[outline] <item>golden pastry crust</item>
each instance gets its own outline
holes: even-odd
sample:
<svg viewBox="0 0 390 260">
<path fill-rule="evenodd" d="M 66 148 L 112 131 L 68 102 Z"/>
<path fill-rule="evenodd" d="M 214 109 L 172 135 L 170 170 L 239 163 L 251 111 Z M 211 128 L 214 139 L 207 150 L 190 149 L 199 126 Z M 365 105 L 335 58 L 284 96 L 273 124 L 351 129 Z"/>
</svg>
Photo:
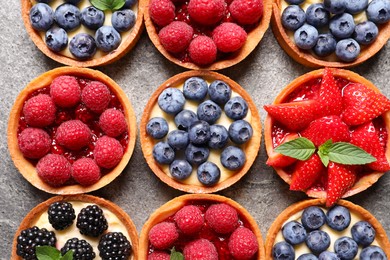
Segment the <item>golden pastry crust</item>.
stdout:
<svg viewBox="0 0 390 260">
<path fill-rule="evenodd" d="M 247 57 L 255 48 L 260 42 L 269 26 L 271 18 L 272 8 L 272 4 L 274 0 L 263 0 L 263 15 L 260 21 L 258 26 L 248 33 L 248 37 L 243 47 L 233 55 L 226 59 L 219 60 L 207 66 L 199 66 L 191 62 L 184 62 L 178 59 L 166 50 L 165 49 L 160 42 L 157 30 L 150 16 L 149 11 L 149 6 L 150 0 L 146 0 L 144 15 L 145 24 L 149 37 L 155 46 L 160 52 L 163 55 L 169 60 L 177 65 L 181 66 L 188 69 L 199 70 L 218 70 L 226 68 L 234 65 L 238 63 Z"/>
<path fill-rule="evenodd" d="M 265 246 L 266 259 L 272 259 L 272 249 L 275 242 L 276 237 L 278 233 L 281 229 L 284 223 L 292 216 L 308 207 L 313 206 L 325 206 L 325 199 L 310 199 L 293 204 L 284 210 L 277 218 L 273 223 L 268 231 Z M 346 207 L 351 211 L 359 215 L 361 219 L 366 221 L 370 223 L 374 228 L 376 232 L 376 238 L 379 244 L 386 254 L 389 259 L 390 255 L 390 243 L 388 238 L 384 229 L 378 220 L 368 211 L 360 206 L 348 201 L 344 200 L 339 200 L 336 204 Z"/>
<path fill-rule="evenodd" d="M 303 84 L 314 79 L 322 77 L 324 69 L 320 69 L 318 70 L 312 71 L 297 78 L 287 85 L 278 95 L 272 104 L 281 104 L 288 96 L 291 93 L 297 88 Z M 384 173 L 375 171 L 361 177 L 350 190 L 343 195 L 343 198 L 351 196 L 365 190 L 375 183 Z M 349 70 L 337 69 L 332 69 L 333 76 L 341 78 L 349 80 L 348 81 L 360 83 L 378 92 L 380 92 L 378 88 L 371 82 L 359 75 Z M 272 154 L 274 149 L 272 139 L 272 127 L 274 124 L 274 120 L 267 114 L 265 121 L 264 134 L 266 150 L 268 155 Z M 315 198 L 326 198 L 327 193 L 323 190 L 318 190 L 310 189 L 306 192 L 308 196 Z M 291 184 L 291 175 L 281 168 L 275 168 L 274 169 L 279 176 L 287 183 Z M 390 112 L 386 112 L 382 116 L 388 132 L 390 131 Z M 388 160 L 390 160 L 390 139 L 387 143 L 386 155 Z"/>
<path fill-rule="evenodd" d="M 31 39 L 35 44 L 45 55 L 58 62 L 67 65 L 77 67 L 93 67 L 105 65 L 112 63 L 123 57 L 126 54 L 134 47 L 141 35 L 144 27 L 143 20 L 143 16 L 145 8 L 146 0 L 139 0 L 138 5 L 137 18 L 134 26 L 131 30 L 130 34 L 124 39 L 122 41 L 119 47 L 113 51 L 99 58 L 95 58 L 88 60 L 83 61 L 64 56 L 49 49 L 42 38 L 39 31 L 35 30 L 32 26 L 30 22 L 29 14 L 32 4 L 30 0 L 21 0 L 21 9 L 23 21 L 26 29 Z"/>
<path fill-rule="evenodd" d="M 233 184 L 243 177 L 250 168 L 257 156 L 260 147 L 261 135 L 261 123 L 259 114 L 255 105 L 248 93 L 239 85 L 229 78 L 215 72 L 205 71 L 189 71 L 174 76 L 165 82 L 153 93 L 146 106 L 141 120 L 140 127 L 141 145 L 144 156 L 149 166 L 156 175 L 165 183 L 174 188 L 190 193 L 212 193 L 226 188 Z M 153 107 L 157 105 L 158 97 L 163 90 L 167 88 L 176 86 L 179 84 L 183 84 L 186 79 L 196 76 L 207 80 L 220 80 L 226 82 L 231 88 L 235 92 L 241 96 L 248 104 L 249 109 L 251 112 L 251 125 L 253 129 L 253 136 L 245 145 L 244 151 L 247 158 L 246 162 L 240 170 L 224 181 L 218 183 L 211 187 L 196 185 L 185 184 L 175 180 L 166 174 L 154 159 L 152 154 L 154 145 L 153 138 L 148 135 L 146 131 L 146 126 L 150 118 Z"/>
<path fill-rule="evenodd" d="M 22 221 L 17 231 L 16 232 L 13 240 L 12 253 L 11 259 L 15 259 L 17 260 L 22 259 L 16 252 L 17 242 L 17 238 L 22 230 L 32 227 L 33 223 L 35 223 L 40 216 L 48 210 L 49 206 L 53 203 L 61 201 L 78 201 L 88 203 L 92 203 L 105 208 L 112 212 L 126 227 L 128 233 L 130 237 L 130 242 L 132 246 L 132 256 L 130 259 L 138 260 L 138 233 L 134 224 L 131 219 L 120 207 L 113 203 L 105 199 L 90 195 L 81 194 L 79 195 L 74 195 L 56 196 L 49 199 L 41 203 L 32 209 L 26 216 Z"/>
<path fill-rule="evenodd" d="M 386 43 L 390 37 L 390 22 L 383 24 L 378 26 L 379 31 L 377 39 L 369 45 L 361 49 L 361 53 L 355 61 L 351 62 L 333 61 L 329 61 L 323 60 L 314 56 L 308 51 L 302 50 L 297 47 L 294 42 L 287 34 L 281 22 L 281 0 L 276 0 L 273 4 L 272 8 L 273 10 L 271 21 L 271 27 L 276 38 L 280 46 L 286 51 L 289 56 L 299 63 L 305 66 L 314 68 L 325 67 L 345 68 L 352 67 L 356 66 L 364 62 L 376 54 Z"/>
<path fill-rule="evenodd" d="M 117 83 L 100 71 L 84 68 L 62 67 L 47 72 L 39 76 L 30 82 L 19 94 L 11 110 L 8 125 L 7 135 L 8 137 L 8 147 L 13 161 L 15 165 L 26 180 L 36 187 L 49 193 L 65 195 L 68 194 L 78 194 L 90 192 L 99 189 L 113 181 L 123 171 L 131 157 L 135 146 L 137 130 L 136 119 L 134 112 L 129 100 L 124 92 Z M 129 142 L 122 158 L 118 165 L 105 175 L 95 184 L 88 186 L 82 186 L 77 184 L 59 187 L 53 187 L 42 181 L 36 172 L 35 166 L 30 161 L 25 158 L 19 149 L 17 136 L 17 132 L 19 124 L 19 119 L 22 112 L 23 105 L 29 94 L 38 89 L 49 86 L 53 79 L 62 75 L 69 75 L 86 78 L 99 81 L 107 85 L 111 92 L 115 94 L 122 105 L 124 114 L 128 125 Z"/>
<path fill-rule="evenodd" d="M 163 221 L 169 217 L 173 215 L 180 209 L 191 201 L 209 201 L 219 203 L 225 203 L 231 206 L 236 209 L 240 216 L 244 218 L 248 223 L 252 232 L 256 235 L 258 242 L 259 247 L 258 256 L 257 260 L 265 259 L 264 245 L 261 233 L 259 228 L 256 222 L 246 209 L 236 202 L 229 198 L 223 196 L 211 194 L 187 194 L 175 198 L 169 201 L 163 205 L 153 213 L 152 213 L 147 221 L 144 225 L 140 234 L 139 245 L 139 255 L 140 259 L 146 259 L 149 251 L 149 240 L 148 235 L 151 228 L 155 225 Z"/>
</svg>

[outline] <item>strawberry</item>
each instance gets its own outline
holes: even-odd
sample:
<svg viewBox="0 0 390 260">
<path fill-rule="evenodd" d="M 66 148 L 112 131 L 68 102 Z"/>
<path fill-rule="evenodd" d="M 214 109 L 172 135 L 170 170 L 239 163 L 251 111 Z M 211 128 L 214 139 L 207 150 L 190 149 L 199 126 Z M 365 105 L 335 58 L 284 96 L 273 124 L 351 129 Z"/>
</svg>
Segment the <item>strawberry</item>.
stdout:
<svg viewBox="0 0 390 260">
<path fill-rule="evenodd" d="M 328 166 L 328 177 L 327 190 L 326 207 L 330 207 L 336 203 L 354 184 L 356 180 L 356 175 L 355 170 L 353 166 L 338 164 L 339 163 L 330 162 Z"/>
<path fill-rule="evenodd" d="M 313 142 L 315 146 L 319 146 L 327 141 L 327 140 L 332 139 L 333 142 L 348 142 L 350 139 L 350 134 L 348 126 L 343 122 L 339 116 L 332 115 L 334 116 L 329 116 L 320 118 L 313 121 L 306 129 L 301 132 L 301 136 L 307 138 Z"/>
<path fill-rule="evenodd" d="M 319 101 L 321 109 L 320 113 L 324 116 L 335 115 L 339 116 L 342 112 L 343 108 L 342 103 L 342 95 L 341 91 L 336 82 L 331 69 L 325 67 L 323 74 L 319 94 Z"/>
<path fill-rule="evenodd" d="M 321 161 L 320 157 L 316 154 L 313 154 L 308 160 L 304 161 L 298 161 L 296 165 L 295 170 L 292 175 L 292 180 L 290 184 L 290 190 L 306 190 L 312 186 L 321 176 L 323 171 L 325 168 Z"/>
<path fill-rule="evenodd" d="M 380 93 L 368 88 L 364 85 L 357 83 L 351 83 L 345 87 L 343 91 L 344 95 L 343 98 L 344 110 L 341 116 L 344 122 L 348 125 L 358 125 L 366 123 L 377 117 L 390 109 L 390 100 Z"/>
<path fill-rule="evenodd" d="M 379 137 L 373 123 L 370 122 L 358 127 L 354 132 L 353 130 L 351 138 L 351 143 L 361 148 L 371 155 L 376 158 L 376 161 L 369 164 L 368 165 L 371 169 L 383 172 L 390 170 L 390 166 L 385 154 L 385 151 L 380 142 Z"/>
<path fill-rule="evenodd" d="M 283 155 L 279 153 L 272 151 L 269 155 L 269 157 L 266 163 L 268 165 L 274 167 L 279 167 L 277 168 L 285 167 L 294 163 L 295 161 L 296 163 L 296 159 L 288 156 Z M 290 141 L 299 137 L 298 134 L 294 133 L 290 133 L 292 134 L 287 134 L 284 138 L 280 143 L 279 145 L 281 145 L 283 143 Z"/>
</svg>

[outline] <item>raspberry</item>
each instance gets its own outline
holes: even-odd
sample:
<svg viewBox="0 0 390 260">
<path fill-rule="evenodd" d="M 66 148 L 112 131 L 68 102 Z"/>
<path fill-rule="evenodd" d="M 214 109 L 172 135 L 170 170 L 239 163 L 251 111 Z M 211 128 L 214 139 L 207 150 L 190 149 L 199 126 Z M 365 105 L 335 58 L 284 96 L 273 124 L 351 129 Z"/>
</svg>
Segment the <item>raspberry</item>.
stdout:
<svg viewBox="0 0 390 260">
<path fill-rule="evenodd" d="M 99 119 L 99 125 L 105 134 L 111 137 L 116 137 L 120 135 L 125 132 L 127 128 L 127 124 L 124 115 L 121 111 L 112 108 L 104 111 L 101 115 Z"/>
<path fill-rule="evenodd" d="M 123 148 L 120 143 L 119 141 L 114 138 L 106 136 L 103 136 L 97 140 L 94 151 L 95 160 L 98 166 L 109 169 L 112 168 L 118 164 L 122 158 L 123 154 Z"/>
<path fill-rule="evenodd" d="M 159 34 L 159 38 L 161 43 L 166 50 L 173 53 L 178 53 L 184 51 L 189 45 L 193 37 L 194 31 L 192 27 L 186 23 L 181 21 L 174 21 L 160 30 Z"/>
<path fill-rule="evenodd" d="M 223 203 L 218 204 L 214 204 L 210 206 L 207 210 L 205 214 L 206 221 L 213 230 L 218 233 L 222 234 L 226 234 L 230 233 L 234 231 L 238 225 L 238 215 L 236 210 L 232 207 Z"/>
<path fill-rule="evenodd" d="M 76 78 L 72 76 L 59 76 L 53 80 L 50 86 L 50 94 L 54 102 L 57 106 L 67 108 L 72 107 L 76 105 L 80 102 L 81 96 L 81 91 L 80 87 Z"/>
<path fill-rule="evenodd" d="M 232 16 L 237 22 L 238 24 L 245 25 L 253 24 L 259 21 L 263 14 L 263 4 L 262 0 L 235 0 L 229 5 L 229 10 Z"/>
<path fill-rule="evenodd" d="M 201 210 L 197 207 L 192 205 L 189 205 L 182 208 L 175 214 L 174 218 L 176 223 L 178 227 L 184 234 L 189 235 L 194 234 L 200 231 L 204 223 L 204 218 L 203 218 Z"/>
<path fill-rule="evenodd" d="M 184 259 L 189 260 L 218 260 L 218 254 L 216 249 L 214 245 L 209 240 L 201 238 L 191 242 L 187 244 L 184 248 L 183 252 L 184 256 Z"/>
<path fill-rule="evenodd" d="M 154 251 L 154 252 L 148 255 L 148 260 L 170 260 L 170 255 L 168 253 L 161 251 Z"/>
<path fill-rule="evenodd" d="M 53 101 L 49 95 L 44 94 L 40 94 L 33 97 L 26 101 L 23 108 L 23 113 L 26 121 L 28 125 L 35 127 L 44 127 L 49 125 L 53 123 L 55 119 L 56 115 L 56 107 Z"/>
<path fill-rule="evenodd" d="M 71 174 L 71 165 L 64 156 L 55 154 L 48 154 L 40 159 L 37 164 L 36 167 L 39 177 L 45 182 L 52 186 L 61 186 L 70 178 Z"/>
<path fill-rule="evenodd" d="M 151 228 L 148 235 L 151 245 L 158 249 L 162 249 L 162 250 L 171 248 L 175 241 L 178 239 L 179 235 L 178 231 L 176 228 L 175 224 L 170 222 L 162 222 L 158 224 L 157 224 Z"/>
<path fill-rule="evenodd" d="M 97 81 L 92 81 L 82 90 L 82 94 L 81 97 L 82 101 L 86 106 L 88 108 L 92 111 L 96 113 L 101 113 L 106 109 L 109 104 L 111 99 L 111 95 L 109 90 L 107 86 L 101 82 Z"/>
<path fill-rule="evenodd" d="M 87 146 L 90 142 L 92 133 L 88 126 L 79 120 L 70 120 L 64 122 L 58 127 L 54 137 L 57 142 L 61 145 L 71 150 L 78 150 L 85 146 Z"/>
<path fill-rule="evenodd" d="M 227 22 L 223 23 L 214 29 L 212 37 L 216 45 L 218 50 L 222 52 L 233 52 L 239 50 L 245 43 L 247 36 L 247 34 L 243 28 L 236 24 Z"/>
<path fill-rule="evenodd" d="M 100 179 L 101 175 L 99 166 L 95 163 L 95 161 L 89 158 L 81 158 L 74 162 L 72 166 L 72 175 L 73 179 L 81 185 L 83 186 L 87 186 L 91 185 L 95 183 Z"/>
<path fill-rule="evenodd" d="M 214 42 L 210 37 L 204 36 L 198 36 L 192 40 L 189 46 L 188 50 L 190 57 L 194 63 L 198 64 L 199 65 L 207 65 L 212 63 L 216 60 L 217 52 L 217 48 Z"/>
<path fill-rule="evenodd" d="M 37 128 L 27 128 L 22 131 L 18 137 L 18 142 L 19 148 L 22 153 L 25 157 L 33 159 L 37 159 L 41 158 L 49 152 L 51 147 L 51 141 L 50 137 L 47 132 L 41 129 Z"/>
<path fill-rule="evenodd" d="M 37 246 L 55 246 L 57 240 L 54 232 L 48 230 L 44 228 L 40 229 L 36 226 L 35 226 L 21 231 L 20 235 L 17 238 L 17 255 L 21 256 L 21 258 L 28 260 L 33 260 L 37 259 L 35 250 Z"/>
<path fill-rule="evenodd" d="M 229 239 L 228 245 L 229 249 L 230 252 L 235 259 L 251 259 L 258 250 L 258 244 L 257 239 L 253 232 L 249 229 L 244 227 L 240 227 L 235 230 L 231 235 Z"/>
<path fill-rule="evenodd" d="M 226 5 L 224 0 L 190 0 L 188 4 L 188 12 L 191 19 L 198 23 L 202 25 L 212 25 L 217 23 L 222 20 L 223 16 L 225 15 L 226 9 Z"/>
<path fill-rule="evenodd" d="M 175 7 L 171 0 L 152 0 L 150 1 L 149 10 L 150 16 L 153 21 L 153 22 L 162 27 L 167 25 L 171 23 L 174 20 L 175 16 Z"/>
<path fill-rule="evenodd" d="M 49 206 L 48 211 L 48 219 L 53 228 L 57 230 L 63 230 L 72 225 L 75 218 L 75 212 L 71 203 L 67 202 L 54 202 Z"/>
</svg>

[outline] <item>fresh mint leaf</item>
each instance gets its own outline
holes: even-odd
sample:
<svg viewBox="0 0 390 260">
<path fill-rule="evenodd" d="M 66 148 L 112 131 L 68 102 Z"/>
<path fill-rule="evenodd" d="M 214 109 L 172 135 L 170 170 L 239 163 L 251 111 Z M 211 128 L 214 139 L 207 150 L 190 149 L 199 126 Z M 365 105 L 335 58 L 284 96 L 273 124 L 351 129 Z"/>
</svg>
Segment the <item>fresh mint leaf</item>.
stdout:
<svg viewBox="0 0 390 260">
<path fill-rule="evenodd" d="M 74 251 L 73 250 L 69 250 L 64 256 L 62 256 L 61 260 L 73 260 L 73 255 Z"/>
<path fill-rule="evenodd" d="M 319 150 L 318 154 L 320 158 L 320 159 L 325 166 L 326 168 L 328 165 L 330 160 L 328 155 L 322 154 L 321 154 Z"/>
<path fill-rule="evenodd" d="M 318 154 L 323 164 L 327 167 L 329 163 L 329 155 L 328 157 L 329 150 L 332 146 L 333 144 L 331 139 L 327 141 L 326 142 L 319 146 L 318 150 Z"/>
<path fill-rule="evenodd" d="M 91 0 L 91 4 L 98 9 L 103 10 L 101 11 L 112 10 L 117 10 L 123 7 L 125 3 L 125 0 Z"/>
<path fill-rule="evenodd" d="M 182 253 L 176 251 L 174 246 L 171 251 L 170 260 L 184 260 L 184 257 Z"/>
<path fill-rule="evenodd" d="M 59 250 L 54 247 L 50 246 L 39 246 L 37 247 L 36 248 L 36 255 L 38 259 L 39 260 L 57 260 L 61 259 L 61 254 Z"/>
<path fill-rule="evenodd" d="M 306 138 L 300 137 L 298 138 L 297 138 L 282 144 L 275 148 L 275 152 L 300 160 L 306 160 L 310 158 L 314 153 L 316 149 L 315 145 L 308 139 Z"/>
<path fill-rule="evenodd" d="M 328 152 L 329 160 L 338 163 L 348 165 L 361 165 L 377 161 L 374 157 L 362 149 L 356 146 L 349 143 L 343 142 L 337 142 L 333 143 Z"/>
</svg>

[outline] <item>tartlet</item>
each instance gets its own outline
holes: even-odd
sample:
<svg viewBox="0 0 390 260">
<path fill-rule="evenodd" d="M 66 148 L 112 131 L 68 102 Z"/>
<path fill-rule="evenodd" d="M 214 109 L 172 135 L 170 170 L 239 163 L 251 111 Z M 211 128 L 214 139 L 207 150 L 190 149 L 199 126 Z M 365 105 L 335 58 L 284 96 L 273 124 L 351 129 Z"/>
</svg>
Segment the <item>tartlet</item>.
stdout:
<svg viewBox="0 0 390 260">
<path fill-rule="evenodd" d="M 132 155 L 135 145 L 137 129 L 136 124 L 136 118 L 132 107 L 126 95 L 119 85 L 106 75 L 99 71 L 85 68 L 62 67 L 47 72 L 39 76 L 30 82 L 19 94 L 11 110 L 8 125 L 7 135 L 8 137 L 8 147 L 13 161 L 15 165 L 25 179 L 38 188 L 49 193 L 56 194 L 75 194 L 86 193 L 100 188 L 108 184 L 118 177 L 126 166 Z M 19 148 L 18 141 L 18 135 L 19 121 L 22 114 L 23 105 L 31 93 L 40 89 L 50 86 L 50 84 L 57 76 L 69 75 L 86 79 L 99 81 L 105 84 L 116 97 L 123 108 L 123 112 L 127 123 L 128 142 L 122 158 L 118 164 L 103 175 L 98 182 L 89 186 L 82 186 L 78 184 L 71 184 L 66 186 L 56 187 L 51 186 L 42 180 L 36 172 L 35 162 L 25 158 Z"/>
<path fill-rule="evenodd" d="M 172 77 L 165 82 L 153 93 L 146 106 L 141 120 L 140 127 L 141 145 L 144 156 L 150 168 L 158 178 L 168 185 L 176 189 L 191 193 L 212 193 L 227 188 L 238 181 L 247 173 L 254 161 L 259 151 L 261 139 L 261 128 L 260 117 L 256 107 L 253 101 L 247 92 L 238 84 L 229 78 L 215 72 L 205 71 L 188 71 Z M 167 174 L 169 170 L 164 171 L 159 163 L 153 158 L 153 150 L 154 144 L 158 141 L 149 136 L 146 130 L 147 123 L 152 117 L 152 111 L 154 107 L 158 107 L 157 101 L 160 94 L 166 89 L 170 87 L 177 87 L 182 85 L 187 79 L 192 77 L 198 77 L 203 78 L 206 82 L 210 83 L 215 80 L 224 81 L 231 87 L 232 91 L 236 93 L 240 96 L 247 102 L 250 113 L 250 123 L 253 129 L 253 136 L 244 145 L 243 149 L 246 155 L 246 161 L 242 168 L 236 171 L 233 176 L 229 176 L 225 181 L 220 181 L 216 184 L 212 186 L 204 186 L 199 182 L 196 184 L 187 184 L 174 179 Z M 169 116 L 169 120 L 173 121 L 173 117 L 161 111 L 164 116 Z M 221 168 L 221 175 L 225 171 Z"/>
<path fill-rule="evenodd" d="M 16 254 L 17 246 L 17 238 L 22 231 L 35 225 L 35 224 L 43 214 L 47 214 L 48 209 L 51 204 L 57 202 L 77 202 L 84 203 L 88 205 L 95 204 L 102 208 L 103 212 L 108 210 L 112 214 L 122 223 L 116 224 L 116 227 L 108 228 L 107 232 L 118 231 L 119 224 L 121 224 L 126 230 L 129 236 L 128 239 L 132 248 L 132 253 L 130 259 L 138 259 L 138 233 L 134 224 L 128 214 L 122 210 L 119 206 L 105 199 L 89 195 L 82 194 L 78 195 L 74 195 L 56 196 L 41 203 L 32 209 L 24 218 L 15 234 L 13 241 L 12 254 L 11 259 L 23 259 Z M 60 234 L 56 236 L 62 235 L 66 236 L 66 229 L 60 232 Z M 99 252 L 95 252 L 98 257 L 95 259 L 99 259 Z M 74 220 L 73 226 L 76 226 L 76 220 Z M 59 250 L 63 245 L 57 245 Z M 57 232 L 51 227 L 49 231 L 53 229 L 55 233 Z M 88 240 L 87 236 L 82 238 Z M 79 233 L 77 237 L 82 237 Z M 77 211 L 76 213 L 76 219 L 77 217 Z M 48 220 L 46 220 L 47 224 Z"/>
</svg>

